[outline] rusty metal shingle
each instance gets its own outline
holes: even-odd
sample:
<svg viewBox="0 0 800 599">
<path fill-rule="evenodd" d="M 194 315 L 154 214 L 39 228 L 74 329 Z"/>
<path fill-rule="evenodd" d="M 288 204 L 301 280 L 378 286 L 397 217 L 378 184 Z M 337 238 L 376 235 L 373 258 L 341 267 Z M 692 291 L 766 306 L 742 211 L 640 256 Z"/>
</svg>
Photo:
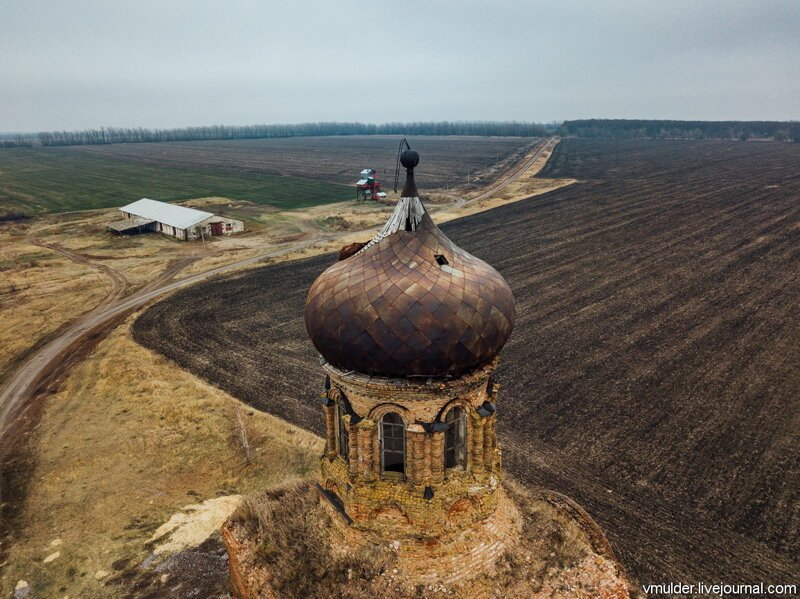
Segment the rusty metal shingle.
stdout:
<svg viewBox="0 0 800 599">
<path fill-rule="evenodd" d="M 310 289 L 305 308 L 306 326 L 313 343 L 326 360 L 340 369 L 384 376 L 432 376 L 459 375 L 485 364 L 495 357 L 507 340 L 513 327 L 514 300 L 508 284 L 494 268 L 458 247 L 437 228 L 424 208 L 416 230 L 398 230 L 376 240 L 354 255 L 331 266 L 319 276 Z M 398 203 L 398 211 L 422 205 L 416 197 L 413 202 Z M 446 264 L 437 263 L 436 255 L 444 256 Z"/>
</svg>

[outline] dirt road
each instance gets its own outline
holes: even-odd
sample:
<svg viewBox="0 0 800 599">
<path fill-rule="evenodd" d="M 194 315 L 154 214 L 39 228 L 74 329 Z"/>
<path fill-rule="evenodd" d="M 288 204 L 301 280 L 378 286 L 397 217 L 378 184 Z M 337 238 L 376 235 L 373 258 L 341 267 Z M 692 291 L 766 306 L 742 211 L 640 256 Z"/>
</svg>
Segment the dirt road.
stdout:
<svg viewBox="0 0 800 599">
<path fill-rule="evenodd" d="M 28 239 L 31 243 L 57 251 L 75 261 L 95 269 L 112 279 L 113 288 L 100 304 L 68 327 L 58 336 L 28 357 L 6 381 L 0 392 L 0 447 L 6 443 L 13 423 L 25 414 L 32 404 L 31 400 L 46 390 L 94 347 L 111 330 L 130 313 L 158 296 L 232 270 L 257 263 L 266 258 L 278 257 L 320 243 L 353 234 L 353 231 L 327 234 L 308 230 L 312 235 L 289 246 L 222 266 L 178 280 L 173 278 L 194 259 L 174 260 L 161 277 L 128 297 L 123 297 L 129 284 L 122 273 L 56 244 L 46 244 L 34 236 Z M 497 193 L 531 168 L 544 151 L 555 147 L 560 139 L 554 137 L 549 139 L 512 171 L 511 175 L 502 179 L 490 189 L 464 201 L 457 202 L 458 206 L 469 204 Z M 373 229 L 364 229 L 364 236 L 374 234 Z"/>
<path fill-rule="evenodd" d="M 0 392 L 0 441 L 4 441 L 14 422 L 29 409 L 28 401 L 61 376 L 87 352 L 79 350 L 90 350 L 119 322 L 130 313 L 158 296 L 228 271 L 257 263 L 266 258 L 277 257 L 322 241 L 324 237 L 317 237 L 291 246 L 232 263 L 181 279 L 166 283 L 155 288 L 145 289 L 128 297 L 109 304 L 104 300 L 99 306 L 83 316 L 61 334 L 29 357 L 9 378 Z M 120 287 L 116 285 L 110 295 L 116 299 Z M 177 274 L 177 269 L 170 268 L 167 273 L 170 277 Z M 67 256 L 75 253 L 62 250 Z M 339 235 L 329 235 L 332 240 Z"/>
<path fill-rule="evenodd" d="M 102 263 L 97 262 L 90 259 L 85 255 L 66 249 L 61 245 L 56 243 L 50 244 L 45 243 L 35 236 L 30 235 L 26 238 L 30 244 L 55 251 L 63 255 L 73 261 L 87 266 L 95 270 L 108 277 L 112 283 L 112 289 L 101 302 L 98 307 L 106 306 L 111 304 L 124 295 L 128 287 L 128 281 L 123 274 Z M 163 279 L 159 278 L 159 282 Z"/>
<path fill-rule="evenodd" d="M 465 200 L 465 203 L 472 203 L 489 198 L 503 190 L 507 186 L 515 181 L 530 169 L 542 155 L 545 151 L 552 151 L 560 141 L 560 137 L 554 136 L 549 138 L 543 143 L 538 148 L 517 170 L 513 171 L 511 175 L 502 179 L 495 185 L 475 196 L 470 197 Z"/>
</svg>

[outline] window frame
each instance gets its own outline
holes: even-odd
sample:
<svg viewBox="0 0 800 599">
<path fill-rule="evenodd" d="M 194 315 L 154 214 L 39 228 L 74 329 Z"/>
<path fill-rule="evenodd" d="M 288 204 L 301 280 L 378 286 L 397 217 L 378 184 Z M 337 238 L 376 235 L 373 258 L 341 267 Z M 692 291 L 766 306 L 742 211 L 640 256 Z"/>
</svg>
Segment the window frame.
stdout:
<svg viewBox="0 0 800 599">
<path fill-rule="evenodd" d="M 445 470 L 454 469 L 467 469 L 468 449 L 468 439 L 467 416 L 466 410 L 460 406 L 454 406 L 445 414 L 445 421 L 444 464 Z"/>
<path fill-rule="evenodd" d="M 407 449 L 406 436 L 406 428 L 405 421 L 399 413 L 395 412 L 388 412 L 380 417 L 379 437 L 379 443 L 381 474 L 397 474 L 405 476 L 406 472 L 406 453 Z M 400 470 L 391 469 L 387 470 L 386 463 L 387 454 L 400 455 Z M 394 441 L 400 440 L 401 449 L 387 449 L 387 438 Z M 387 417 L 397 418 L 397 422 L 386 422 Z M 387 436 L 387 428 L 389 432 L 396 433 L 399 429 L 400 435 L 394 434 Z"/>
</svg>

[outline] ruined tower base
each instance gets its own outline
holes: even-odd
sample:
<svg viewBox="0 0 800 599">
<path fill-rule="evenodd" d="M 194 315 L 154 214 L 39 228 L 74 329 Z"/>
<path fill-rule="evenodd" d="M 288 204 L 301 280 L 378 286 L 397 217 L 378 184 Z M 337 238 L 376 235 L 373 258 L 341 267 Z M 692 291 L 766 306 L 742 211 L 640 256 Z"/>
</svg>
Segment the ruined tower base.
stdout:
<svg viewBox="0 0 800 599">
<path fill-rule="evenodd" d="M 456 583 L 490 575 L 500 557 L 510 549 L 518 544 L 524 519 L 515 505 L 501 488 L 496 493 L 497 506 L 490 516 L 471 527 L 454 529 L 436 538 L 426 537 L 403 537 L 387 540 L 385 536 L 354 528 L 347 517 L 326 492 L 322 494 L 320 504 L 328 513 L 341 542 L 333 550 L 351 551 L 355 548 L 384 545 L 390 548 L 396 557 L 392 566 L 392 577 L 408 586 L 450 586 Z"/>
<path fill-rule="evenodd" d="M 583 510 L 566 497 L 548 492 L 530 493 L 513 484 L 497 490 L 497 509 L 476 527 L 459 530 L 436 539 L 425 537 L 388 540 L 352 526 L 350 520 L 330 494 L 309 480 L 284 489 L 251 496 L 222 530 L 229 557 L 232 595 L 245 599 L 260 597 L 391 597 L 398 598 L 455 596 L 482 599 L 492 597 L 585 597 L 620 598 L 640 595 L 626 575 L 599 528 Z"/>
</svg>

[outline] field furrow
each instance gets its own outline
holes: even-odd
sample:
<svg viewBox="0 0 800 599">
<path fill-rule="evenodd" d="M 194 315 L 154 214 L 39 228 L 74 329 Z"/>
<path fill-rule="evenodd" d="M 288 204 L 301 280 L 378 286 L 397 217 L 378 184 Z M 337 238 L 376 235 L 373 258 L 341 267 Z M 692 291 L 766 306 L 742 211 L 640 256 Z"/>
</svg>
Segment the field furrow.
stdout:
<svg viewBox="0 0 800 599">
<path fill-rule="evenodd" d="M 791 582 L 800 572 L 800 401 L 800 160 L 800 144 L 564 140 L 540 176 L 577 178 L 579 184 L 449 223 L 442 228 L 457 244 L 494 265 L 509 281 L 518 303 L 516 329 L 502 355 L 501 440 L 509 473 L 528 484 L 547 486 L 576 498 L 599 521 L 626 562 L 643 582 L 709 580 Z M 251 404 L 319 433 L 323 426 L 317 399 L 322 377 L 301 316 L 307 288 L 334 257 L 322 256 L 245 273 L 193 287 L 151 307 L 135 324 L 136 339 Z"/>
</svg>

